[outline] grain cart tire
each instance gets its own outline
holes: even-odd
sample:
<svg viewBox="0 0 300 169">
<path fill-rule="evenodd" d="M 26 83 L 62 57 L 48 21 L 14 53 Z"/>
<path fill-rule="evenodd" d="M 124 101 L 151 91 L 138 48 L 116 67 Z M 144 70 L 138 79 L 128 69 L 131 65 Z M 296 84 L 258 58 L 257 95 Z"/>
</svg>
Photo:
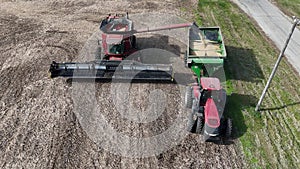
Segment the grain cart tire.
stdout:
<svg viewBox="0 0 300 169">
<path fill-rule="evenodd" d="M 187 57 L 187 52 L 186 50 L 184 57 L 184 61 L 185 67 L 189 68 L 188 67 L 188 62 L 187 64 L 188 55 Z"/>
<path fill-rule="evenodd" d="M 197 123 L 195 132 L 198 134 L 201 134 L 204 123 L 203 118 L 199 117 L 197 117 Z"/>
<path fill-rule="evenodd" d="M 232 134 L 232 121 L 229 117 L 226 122 L 226 133 L 225 134 L 226 138 L 230 138 Z"/>
<path fill-rule="evenodd" d="M 191 109 L 192 107 L 193 102 L 192 93 L 192 88 L 189 86 L 186 87 L 185 100 L 185 104 L 186 108 L 187 108 Z"/>
<path fill-rule="evenodd" d="M 195 121 L 194 116 L 192 112 L 191 112 L 188 119 L 187 130 L 188 132 L 195 133 L 195 127 L 196 119 Z"/>
</svg>

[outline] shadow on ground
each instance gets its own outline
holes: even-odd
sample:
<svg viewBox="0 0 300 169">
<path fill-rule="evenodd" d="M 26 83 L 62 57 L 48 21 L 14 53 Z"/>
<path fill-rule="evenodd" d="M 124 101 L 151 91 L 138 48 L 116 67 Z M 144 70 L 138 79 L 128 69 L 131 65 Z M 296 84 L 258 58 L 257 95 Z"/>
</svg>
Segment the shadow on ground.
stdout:
<svg viewBox="0 0 300 169">
<path fill-rule="evenodd" d="M 262 108 L 258 111 L 267 111 L 278 110 L 286 108 L 291 106 L 300 105 L 300 101 L 296 102 L 290 103 L 280 106 L 271 108 Z"/>
<path fill-rule="evenodd" d="M 222 145 L 230 145 L 235 143 L 235 140 L 239 138 L 244 135 L 247 131 L 247 127 L 245 123 L 245 119 L 243 114 L 243 110 L 254 105 L 256 103 L 257 99 L 256 97 L 249 95 L 245 95 L 234 93 L 230 94 L 232 95 L 227 96 L 227 103 L 225 109 L 224 116 L 227 118 L 231 118 L 233 127 L 232 136 L 231 138 L 223 138 L 225 137 L 215 139 L 207 140 L 207 142 L 211 142 L 215 144 Z"/>
<path fill-rule="evenodd" d="M 247 127 L 245 124 L 245 120 L 248 120 L 244 118 L 243 111 L 244 110 L 250 107 L 254 107 L 258 100 L 257 98 L 251 95 L 246 95 L 234 93 L 232 93 L 232 94 L 228 96 L 226 108 L 225 106 L 225 117 L 229 117 L 232 118 L 233 122 L 233 139 L 236 139 L 242 136 L 247 131 Z"/>
<path fill-rule="evenodd" d="M 181 53 L 180 54 L 181 50 L 180 45 L 170 44 L 170 40 L 169 36 L 158 34 L 152 34 L 145 37 L 137 37 L 137 46 L 138 50 L 141 50 L 150 48 L 154 48 L 159 49 L 166 50 L 170 52 L 179 57 Z M 176 41 L 179 43 L 181 42 Z"/>
<path fill-rule="evenodd" d="M 265 78 L 263 74 L 262 70 L 254 54 L 252 49 L 248 49 L 231 46 L 226 46 L 227 54 L 227 59 L 225 59 L 225 71 L 228 79 L 247 81 L 254 82 L 259 82 L 263 79 Z M 231 74 L 228 73 L 230 72 Z"/>
</svg>

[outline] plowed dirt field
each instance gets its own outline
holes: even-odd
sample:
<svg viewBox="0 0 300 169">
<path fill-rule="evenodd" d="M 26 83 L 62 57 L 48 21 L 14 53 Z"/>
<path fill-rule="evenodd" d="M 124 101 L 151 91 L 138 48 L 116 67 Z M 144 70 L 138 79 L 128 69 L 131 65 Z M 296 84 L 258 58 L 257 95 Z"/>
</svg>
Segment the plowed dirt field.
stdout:
<svg viewBox="0 0 300 169">
<path fill-rule="evenodd" d="M 10 1 L 2 0 L 0 7 L 0 92 L 0 168 L 7 168 L 243 168 L 244 164 L 235 141 L 228 145 L 220 145 L 212 143 L 203 143 L 197 135 L 185 133 L 184 137 L 178 144 L 174 145 L 167 150 L 149 157 L 141 158 L 127 157 L 113 153 L 103 148 L 93 140 L 82 126 L 74 112 L 74 102 L 72 92 L 79 82 L 68 83 L 64 78 L 50 79 L 47 74 L 50 64 L 53 60 L 60 61 L 73 61 L 82 60 L 80 52 L 88 40 L 97 30 L 101 19 L 108 13 L 122 12 L 137 13 L 157 12 L 185 18 L 192 16 L 191 12 L 182 12 L 181 6 L 193 9 L 197 2 L 191 1 L 183 3 L 179 1 L 136 1 L 132 0 L 122 1 L 103 1 L 77 0 L 59 1 L 55 0 L 45 1 L 40 0 L 26 1 Z M 183 97 L 178 84 L 158 83 L 134 83 L 129 85 L 130 97 L 127 103 L 142 111 L 148 108 L 149 93 L 154 90 L 164 91 L 165 95 L 155 96 L 165 98 L 166 109 L 160 114 L 156 120 L 146 123 L 140 123 L 132 122 L 121 117 L 112 102 L 111 90 L 112 84 L 107 82 L 98 82 L 93 84 L 96 90 L 95 97 L 98 103 L 95 107 L 101 109 L 101 113 L 115 130 L 128 136 L 143 137 L 148 137 L 162 133 L 170 127 L 177 116 L 187 117 L 188 112 L 183 109 Z M 182 56 L 184 51 L 184 45 L 176 40 L 164 38 L 157 34 L 151 35 L 147 34 L 138 37 L 138 48 L 161 48 L 171 52 L 177 56 Z M 164 24 L 163 15 L 157 24 Z M 81 85 L 91 85 L 86 82 Z M 180 125 L 185 126 L 186 121 Z"/>
</svg>

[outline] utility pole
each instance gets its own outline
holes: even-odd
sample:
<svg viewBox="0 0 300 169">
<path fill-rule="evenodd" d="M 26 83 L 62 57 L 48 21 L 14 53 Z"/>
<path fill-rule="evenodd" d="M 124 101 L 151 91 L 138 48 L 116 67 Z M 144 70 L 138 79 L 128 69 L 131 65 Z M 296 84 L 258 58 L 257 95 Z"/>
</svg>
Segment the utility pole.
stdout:
<svg viewBox="0 0 300 169">
<path fill-rule="evenodd" d="M 255 111 L 259 111 L 260 106 L 270 85 L 271 82 L 276 72 L 280 62 L 282 58 L 287 47 L 293 33 L 297 25 L 300 25 L 300 19 L 295 17 L 294 15 L 293 17 L 294 23 L 291 30 L 290 34 L 289 34 L 284 46 L 277 60 L 270 76 L 266 85 L 258 102 L 256 106 Z"/>
</svg>

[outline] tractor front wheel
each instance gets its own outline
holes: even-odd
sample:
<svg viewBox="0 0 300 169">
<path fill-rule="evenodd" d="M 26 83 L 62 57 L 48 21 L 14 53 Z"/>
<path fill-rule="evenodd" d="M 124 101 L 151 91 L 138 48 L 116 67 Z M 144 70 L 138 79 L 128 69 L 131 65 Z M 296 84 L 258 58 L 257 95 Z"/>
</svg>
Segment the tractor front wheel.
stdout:
<svg viewBox="0 0 300 169">
<path fill-rule="evenodd" d="M 225 134 L 226 138 L 230 138 L 232 135 L 232 120 L 229 118 L 228 117 L 226 124 L 226 133 Z"/>
<path fill-rule="evenodd" d="M 203 124 L 204 126 L 204 121 L 202 117 L 197 117 L 197 122 L 196 131 L 195 131 L 197 134 L 201 134 L 202 132 Z"/>
<path fill-rule="evenodd" d="M 194 118 L 194 114 L 191 112 L 188 119 L 187 130 L 188 132 L 195 133 L 195 126 L 194 128 L 196 121 Z"/>
<path fill-rule="evenodd" d="M 192 88 L 189 86 L 186 87 L 185 100 L 185 104 L 186 108 L 190 108 L 188 109 L 192 108 L 193 101 L 192 94 Z"/>
<path fill-rule="evenodd" d="M 138 47 L 136 45 L 136 36 L 134 34 L 132 37 L 132 47 L 134 48 Z"/>
</svg>

